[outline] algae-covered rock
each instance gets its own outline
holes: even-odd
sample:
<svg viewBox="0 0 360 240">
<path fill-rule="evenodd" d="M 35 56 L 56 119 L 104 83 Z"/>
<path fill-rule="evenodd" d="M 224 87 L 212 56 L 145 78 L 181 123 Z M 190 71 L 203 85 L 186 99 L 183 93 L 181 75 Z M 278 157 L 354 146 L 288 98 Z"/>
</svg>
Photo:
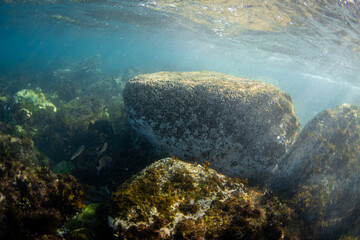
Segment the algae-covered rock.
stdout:
<svg viewBox="0 0 360 240">
<path fill-rule="evenodd" d="M 305 126 L 289 153 L 281 162 L 277 171 L 271 181 L 273 189 L 285 196 L 292 197 L 297 203 L 305 223 L 307 233 L 311 239 L 338 239 L 341 233 L 359 237 L 360 233 L 359 225 L 360 221 L 360 175 L 360 106 L 344 104 L 340 106 L 320 113 Z"/>
<path fill-rule="evenodd" d="M 261 82 L 213 72 L 161 72 L 152 74 L 142 74 L 132 79 L 126 86 L 124 90 L 124 101 L 134 127 L 152 141 L 160 155 L 167 156 L 171 153 L 184 160 L 209 161 L 214 168 L 228 175 L 249 178 L 249 182 L 253 184 L 262 184 L 270 175 L 278 161 L 292 144 L 297 133 L 298 124 L 290 96 L 271 85 Z"/>
<path fill-rule="evenodd" d="M 40 150 L 52 159 L 56 163 L 69 159 L 79 146 L 84 145 L 87 147 L 95 145 L 101 145 L 112 137 L 105 134 L 101 136 L 97 132 L 93 134 L 88 130 L 97 122 L 107 122 L 106 120 L 110 118 L 107 113 L 107 108 L 103 99 L 90 97 L 85 97 L 81 98 L 76 98 L 60 106 L 58 111 L 52 120 L 47 121 L 47 124 L 40 128 L 34 138 L 35 143 L 39 150 Z"/>
<path fill-rule="evenodd" d="M 75 216 L 62 227 L 65 231 L 63 235 L 64 239 L 69 240 L 79 240 L 84 239 L 84 240 L 107 239 L 114 239 L 112 229 L 108 226 L 107 215 L 107 209 L 105 203 L 92 203 L 83 208 L 81 213 L 80 213 Z"/>
<path fill-rule="evenodd" d="M 97 122 L 102 122 L 110 120 L 117 120 L 116 127 L 122 126 L 124 122 L 123 106 L 121 94 L 123 86 L 117 82 L 111 77 L 101 73 L 101 57 L 97 55 L 92 57 L 86 58 L 77 63 L 73 64 L 61 69 L 51 72 L 48 77 L 52 79 L 43 83 L 44 91 L 52 96 L 57 96 L 57 111 L 55 115 L 44 124 L 37 126 L 37 133 L 34 137 L 37 148 L 46 154 L 56 163 L 69 159 L 79 146 L 85 145 L 88 152 L 94 151 L 108 141 L 109 136 L 100 136 L 100 133 L 94 135 L 89 133 L 89 129 Z M 108 124 L 112 127 L 112 122 Z M 96 166 L 91 166 L 94 170 Z M 122 78 L 117 81 L 121 82 Z M 96 165 L 95 158 L 94 164 Z"/>
<path fill-rule="evenodd" d="M 19 104 L 24 105 L 24 109 L 26 109 L 29 113 L 31 116 L 31 110 L 40 109 L 48 109 L 46 108 L 52 109 L 52 111 L 56 112 L 57 110 L 56 106 L 49 100 L 46 97 L 41 91 L 37 91 L 30 89 L 25 89 L 18 91 L 14 96 L 14 100 L 16 104 Z"/>
<path fill-rule="evenodd" d="M 247 188 L 239 179 L 235 179 L 224 176 L 209 168 L 208 164 L 202 165 L 186 163 L 174 158 L 165 158 L 154 163 L 126 182 L 110 198 L 109 223 L 116 235 L 123 239 L 252 239 L 279 239 L 289 234 L 286 227 L 292 217 L 291 210 L 270 194 Z"/>
<path fill-rule="evenodd" d="M 32 145 L 27 142 L 30 140 L 22 140 L 6 135 L 0 134 L 0 235 L 0 239 L 43 239 L 60 239 L 57 235 L 57 229 L 62 226 L 68 218 L 72 217 L 82 206 L 82 200 L 84 197 L 83 189 L 76 179 L 69 174 L 63 175 L 58 175 L 53 173 L 46 167 L 41 166 L 40 156 L 32 150 Z"/>
<path fill-rule="evenodd" d="M 17 136 L 29 135 L 27 136 L 33 135 L 38 127 L 45 125 L 47 121 L 54 117 L 58 109 L 52 101 L 50 96 L 43 93 L 39 87 L 35 89 L 24 89 L 17 92 L 8 100 L 3 108 L 3 112 L 4 120 L 5 121 L 14 125 L 20 125 L 24 132 L 17 132 Z"/>
<path fill-rule="evenodd" d="M 4 121 L 6 118 L 6 114 L 5 112 L 6 108 L 7 99 L 4 95 L 3 97 L 0 93 L 0 121 Z"/>
<path fill-rule="evenodd" d="M 0 101 L 2 102 L 6 102 L 7 100 L 8 99 L 4 96 L 1 96 L 0 94 Z"/>
</svg>

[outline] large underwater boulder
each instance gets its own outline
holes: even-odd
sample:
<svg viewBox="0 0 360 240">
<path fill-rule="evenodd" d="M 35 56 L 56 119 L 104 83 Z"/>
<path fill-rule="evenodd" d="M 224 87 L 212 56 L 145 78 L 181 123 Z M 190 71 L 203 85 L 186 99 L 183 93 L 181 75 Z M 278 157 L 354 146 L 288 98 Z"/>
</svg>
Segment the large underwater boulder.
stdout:
<svg viewBox="0 0 360 240">
<path fill-rule="evenodd" d="M 288 230 L 293 217 L 291 209 L 282 203 L 271 194 L 248 188 L 238 179 L 230 178 L 218 173 L 204 165 L 186 163 L 175 158 L 165 158 L 152 164 L 123 184 L 117 191 L 113 193 L 109 202 L 109 224 L 113 229 L 115 235 L 122 239 L 278 239 L 292 234 Z"/>
<path fill-rule="evenodd" d="M 124 90 L 124 99 L 125 105 L 130 115 L 130 120 L 135 128 L 150 139 L 160 156 L 167 156 L 171 153 L 184 160 L 209 161 L 212 167 L 227 175 L 248 178 L 251 184 L 262 184 L 271 174 L 278 161 L 292 144 L 297 133 L 298 123 L 290 96 L 271 85 L 258 81 L 212 72 L 161 72 L 152 74 L 142 74 L 132 79 L 126 86 Z"/>
<path fill-rule="evenodd" d="M 279 194 L 295 200 L 304 221 L 309 239 L 338 239 L 340 235 L 353 236 L 360 236 L 360 156 L 360 106 L 344 104 L 338 107 L 321 112 L 306 125 L 286 157 L 281 162 L 271 181 L 272 188 Z"/>
</svg>

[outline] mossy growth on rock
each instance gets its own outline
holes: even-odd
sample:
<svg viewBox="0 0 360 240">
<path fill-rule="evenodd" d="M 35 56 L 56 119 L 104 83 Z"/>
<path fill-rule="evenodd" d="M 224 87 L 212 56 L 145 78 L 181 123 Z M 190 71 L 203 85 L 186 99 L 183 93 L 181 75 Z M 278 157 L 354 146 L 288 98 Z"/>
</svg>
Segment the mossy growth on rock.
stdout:
<svg viewBox="0 0 360 240">
<path fill-rule="evenodd" d="M 113 229 L 115 235 L 122 239 L 227 239 L 235 238 L 258 239 L 278 239 L 290 235 L 287 226 L 291 221 L 293 216 L 292 210 L 269 193 L 265 193 L 258 190 L 246 187 L 240 179 L 230 178 L 220 174 L 206 166 L 196 164 L 186 163 L 175 158 L 167 158 L 158 161 L 149 166 L 122 185 L 111 197 L 109 204 L 109 224 Z"/>
<path fill-rule="evenodd" d="M 104 121 L 111 118 L 107 112 L 106 104 L 101 100 L 94 98 L 85 97 L 83 98 L 76 98 L 65 104 L 60 105 L 59 109 L 54 118 L 50 119 L 45 126 L 40 128 L 34 138 L 35 143 L 39 150 L 40 150 L 46 154 L 56 163 L 63 161 L 65 155 L 69 160 L 77 145 L 85 144 L 92 140 L 88 130 L 90 126 L 98 121 Z"/>
<path fill-rule="evenodd" d="M 84 239 L 84 240 L 107 239 L 112 239 L 113 234 L 111 229 L 107 223 L 107 208 L 106 204 L 102 202 L 103 203 L 92 203 L 83 208 L 81 212 L 79 213 L 66 223 L 63 227 L 64 232 L 62 236 L 67 240 L 79 240 Z"/>
<path fill-rule="evenodd" d="M 359 194 L 360 190 L 360 179 L 359 175 L 360 169 L 360 106 L 345 104 L 322 112 L 317 115 L 305 126 L 292 148 L 280 163 L 279 167 L 271 181 L 271 186 L 278 194 L 293 200 L 305 226 L 304 235 L 309 239 L 338 239 L 341 235 L 360 236 L 360 230 L 359 226 L 360 220 Z"/>
<path fill-rule="evenodd" d="M 15 125 L 19 128 L 12 132 L 20 137 L 25 135 L 31 137 L 36 133 L 37 129 L 46 124 L 54 117 L 58 109 L 52 101 L 53 99 L 50 95 L 43 93 L 39 87 L 35 89 L 23 89 L 17 92 L 10 98 L 5 102 L 1 104 L 2 108 L 1 119 L 2 120 L 11 125 Z"/>
<path fill-rule="evenodd" d="M 41 166 L 37 154 L 32 150 L 32 146 L 23 140 L 6 135 L 0 134 L 0 204 L 0 239 L 40 239 L 45 236 L 57 238 L 57 230 L 68 219 L 81 209 L 83 200 L 85 196 L 83 188 L 70 174 L 60 175 L 52 173 L 47 167 Z"/>
<path fill-rule="evenodd" d="M 48 109 L 46 108 L 52 109 L 53 112 L 56 112 L 57 110 L 56 106 L 49 100 L 46 97 L 41 91 L 41 89 L 34 90 L 30 89 L 25 89 L 18 91 L 14 96 L 14 100 L 16 104 L 20 104 L 28 107 L 34 110 L 36 110 L 36 108 L 41 109 Z"/>
</svg>

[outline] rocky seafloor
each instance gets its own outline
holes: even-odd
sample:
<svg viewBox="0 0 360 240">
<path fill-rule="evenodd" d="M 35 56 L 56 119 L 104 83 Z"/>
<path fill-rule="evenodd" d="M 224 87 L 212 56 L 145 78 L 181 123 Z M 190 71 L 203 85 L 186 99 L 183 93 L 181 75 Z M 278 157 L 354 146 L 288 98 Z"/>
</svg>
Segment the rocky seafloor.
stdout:
<svg viewBox="0 0 360 240">
<path fill-rule="evenodd" d="M 289 95 L 267 83 L 213 72 L 164 72 L 144 74 L 134 68 L 116 76 L 101 73 L 101 56 L 95 56 L 32 76 L 12 74 L 0 76 L 0 239 L 355 239 L 359 238 L 360 210 L 359 182 L 360 150 L 360 106 L 346 104 L 321 112 L 301 129 Z"/>
</svg>

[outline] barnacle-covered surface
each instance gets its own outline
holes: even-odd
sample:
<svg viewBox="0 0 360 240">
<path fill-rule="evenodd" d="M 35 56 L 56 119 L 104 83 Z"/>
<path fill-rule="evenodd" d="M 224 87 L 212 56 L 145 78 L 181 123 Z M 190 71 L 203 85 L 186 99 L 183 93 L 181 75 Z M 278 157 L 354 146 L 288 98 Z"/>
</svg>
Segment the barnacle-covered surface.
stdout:
<svg viewBox="0 0 360 240">
<path fill-rule="evenodd" d="M 241 180 L 224 176 L 209 168 L 208 164 L 202 165 L 186 163 L 173 157 L 160 160 L 152 164 L 123 184 L 110 198 L 109 223 L 115 234 L 122 239 L 171 239 L 175 238 L 186 239 L 230 239 L 236 237 L 250 239 L 278 239 L 291 235 L 287 228 L 293 217 L 291 209 L 269 193 L 264 193 L 260 191 L 246 187 Z"/>
<path fill-rule="evenodd" d="M 31 140 L 23 140 L 0 133 L 0 227 L 0 239 L 42 239 L 42 237 L 49 237 L 55 239 L 59 238 L 56 230 L 78 211 L 83 207 L 82 201 L 85 196 L 82 186 L 70 174 L 58 175 L 51 172 L 46 166 L 42 166 L 41 156 L 32 150 L 32 144 Z"/>
<path fill-rule="evenodd" d="M 290 96 L 271 85 L 262 82 L 214 72 L 159 72 L 157 73 L 139 75 L 128 82 L 124 90 L 124 101 L 134 127 L 152 141 L 160 155 L 167 155 L 171 153 L 185 160 L 209 161 L 214 168 L 227 175 L 249 178 L 250 184 L 262 184 L 271 174 L 272 170 L 280 157 L 284 155 L 293 142 L 298 130 L 298 122 L 295 114 Z"/>
<path fill-rule="evenodd" d="M 360 106 L 344 104 L 335 108 L 327 110 L 319 114 L 305 126 L 289 153 L 280 164 L 271 182 L 274 189 L 284 196 L 292 197 L 297 205 L 307 227 L 306 233 L 310 238 L 325 239 L 336 239 L 342 234 L 356 237 L 360 236 L 358 225 L 360 221 L 359 215 L 360 187 L 359 183 L 360 163 Z"/>
</svg>

